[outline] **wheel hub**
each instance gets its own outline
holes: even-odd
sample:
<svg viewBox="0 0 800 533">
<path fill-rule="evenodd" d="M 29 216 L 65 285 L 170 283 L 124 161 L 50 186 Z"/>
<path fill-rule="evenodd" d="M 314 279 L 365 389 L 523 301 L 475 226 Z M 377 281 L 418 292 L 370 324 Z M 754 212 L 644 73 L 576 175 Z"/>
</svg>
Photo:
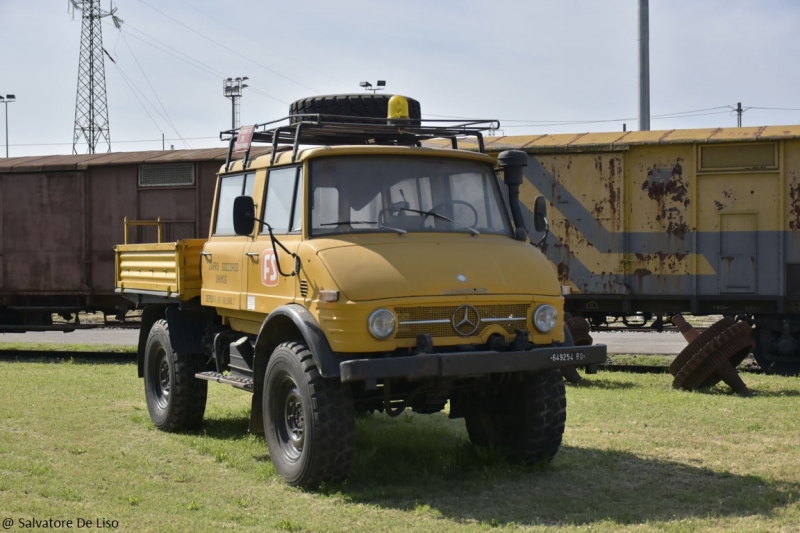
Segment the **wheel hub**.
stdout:
<svg viewBox="0 0 800 533">
<path fill-rule="evenodd" d="M 290 458 L 295 459 L 299 458 L 302 453 L 304 444 L 305 428 L 305 423 L 304 410 L 302 400 L 295 384 L 288 379 L 283 388 L 284 392 L 282 426 L 278 432 L 281 437 L 282 445 L 286 453 Z"/>
<path fill-rule="evenodd" d="M 163 407 L 168 404 L 170 392 L 170 373 L 169 364 L 164 353 L 160 359 L 159 366 L 157 394 L 159 404 Z"/>
</svg>

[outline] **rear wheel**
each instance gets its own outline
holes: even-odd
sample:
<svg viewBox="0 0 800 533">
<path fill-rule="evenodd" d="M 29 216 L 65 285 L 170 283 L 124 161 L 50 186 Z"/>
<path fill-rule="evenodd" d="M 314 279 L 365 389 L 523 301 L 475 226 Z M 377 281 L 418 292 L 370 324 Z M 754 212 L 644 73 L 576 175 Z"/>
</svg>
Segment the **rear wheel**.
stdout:
<svg viewBox="0 0 800 533">
<path fill-rule="evenodd" d="M 288 484 L 312 490 L 317 488 L 322 481 L 340 481 L 349 473 L 355 450 L 355 413 L 350 388 L 340 382 L 323 378 L 318 372 L 311 353 L 303 343 L 289 342 L 280 345 L 274 350 L 266 369 L 262 400 L 265 436 L 269 450 L 270 457 L 277 472 Z"/>
<path fill-rule="evenodd" d="M 152 421 L 159 429 L 171 432 L 197 428 L 202 423 L 207 399 L 207 381 L 195 379 L 195 374 L 204 370 L 204 362 L 202 356 L 191 354 L 177 354 L 172 350 L 167 321 L 162 319 L 154 323 L 147 338 L 144 359 L 144 380 L 147 406 Z"/>
<path fill-rule="evenodd" d="M 470 441 L 477 446 L 495 448 L 527 463 L 552 460 L 560 447 L 566 420 L 566 390 L 560 371 L 555 370 L 526 376 L 523 380 L 496 386 L 471 406 L 464 415 Z"/>
</svg>

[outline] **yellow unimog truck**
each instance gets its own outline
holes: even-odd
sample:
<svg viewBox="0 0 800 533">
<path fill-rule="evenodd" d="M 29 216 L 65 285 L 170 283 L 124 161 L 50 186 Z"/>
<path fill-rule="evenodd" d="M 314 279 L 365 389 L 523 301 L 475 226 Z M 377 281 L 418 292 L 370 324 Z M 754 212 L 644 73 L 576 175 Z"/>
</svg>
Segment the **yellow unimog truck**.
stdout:
<svg viewBox="0 0 800 533">
<path fill-rule="evenodd" d="M 355 413 L 379 411 L 395 417 L 406 409 L 432 414 L 448 407 L 450 418 L 464 417 L 470 440 L 476 445 L 494 447 L 524 461 L 550 460 L 560 447 L 566 416 L 566 400 L 561 368 L 602 364 L 606 346 L 575 346 L 564 326 L 562 290 L 553 267 L 528 238 L 517 199 L 527 155 L 517 150 L 499 154 L 497 171 L 490 155 L 457 149 L 459 140 L 470 136 L 483 146 L 483 132 L 499 124 L 486 121 L 462 123 L 420 120 L 419 102 L 399 95 L 338 95 L 295 101 L 286 119 L 222 133 L 230 142 L 229 157 L 219 174 L 208 239 L 148 244 L 128 244 L 116 246 L 116 290 L 144 307 L 138 353 L 138 373 L 144 380 L 148 410 L 156 427 L 173 432 L 198 427 L 204 416 L 208 381 L 230 385 L 253 394 L 249 431 L 264 433 L 274 467 L 289 484 L 310 488 L 346 477 L 355 454 Z M 537 202 L 534 220 L 538 232 L 546 227 L 544 199 Z M 271 153 L 250 159 L 251 142 L 270 143 Z M 448 138 L 449 148 L 422 147 L 427 140 Z"/>
</svg>

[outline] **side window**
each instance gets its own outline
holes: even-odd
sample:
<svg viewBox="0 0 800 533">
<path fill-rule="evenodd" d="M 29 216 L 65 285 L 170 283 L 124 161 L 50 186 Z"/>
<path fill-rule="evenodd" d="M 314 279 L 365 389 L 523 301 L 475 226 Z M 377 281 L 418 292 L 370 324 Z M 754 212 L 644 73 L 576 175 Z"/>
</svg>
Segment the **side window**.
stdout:
<svg viewBox="0 0 800 533">
<path fill-rule="evenodd" d="M 272 227 L 274 233 L 286 233 L 290 231 L 299 231 L 302 226 L 302 179 L 299 179 L 299 167 L 290 167 L 270 171 L 268 178 L 265 208 L 263 219 L 266 224 L 262 225 L 261 233 L 268 233 L 267 224 Z M 294 202 L 297 196 L 298 201 Z"/>
<path fill-rule="evenodd" d="M 253 192 L 255 177 L 255 173 L 249 173 L 247 174 L 241 174 L 225 176 L 221 177 L 219 189 L 219 196 L 217 204 L 217 211 L 215 219 L 215 224 L 214 235 L 235 235 L 233 224 L 233 204 L 234 200 L 237 196 L 246 195 L 252 196 Z"/>
</svg>

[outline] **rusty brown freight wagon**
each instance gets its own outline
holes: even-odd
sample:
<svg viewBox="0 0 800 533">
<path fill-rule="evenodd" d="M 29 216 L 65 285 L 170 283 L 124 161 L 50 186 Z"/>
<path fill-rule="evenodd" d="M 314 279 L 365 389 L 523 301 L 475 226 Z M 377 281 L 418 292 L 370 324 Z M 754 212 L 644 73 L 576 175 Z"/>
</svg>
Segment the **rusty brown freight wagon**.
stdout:
<svg viewBox="0 0 800 533">
<path fill-rule="evenodd" d="M 200 150 L 158 151 L 62 156 L 40 156 L 0 159 L 0 331 L 22 331 L 38 329 L 73 329 L 76 324 L 52 325 L 51 315 L 55 313 L 74 319 L 79 311 L 101 311 L 114 316 L 133 305 L 114 293 L 114 246 L 124 238 L 124 217 L 137 220 L 162 219 L 162 239 L 166 241 L 206 236 L 212 206 L 216 175 L 227 154 L 227 148 Z M 156 242 L 156 227 L 130 227 L 130 242 Z"/>
<path fill-rule="evenodd" d="M 545 135 L 487 139 L 487 151 L 521 148 L 531 155 L 520 197 L 531 209 L 536 195 L 543 194 L 550 203 L 550 233 L 542 246 L 569 292 L 567 310 L 587 318 L 595 327 L 611 316 L 639 322 L 652 320 L 656 328 L 672 313 L 689 312 L 695 315 L 744 315 L 756 326 L 756 358 L 765 369 L 781 373 L 800 373 L 800 126 L 765 127 Z M 534 243 L 544 236 L 532 234 Z"/>
</svg>

